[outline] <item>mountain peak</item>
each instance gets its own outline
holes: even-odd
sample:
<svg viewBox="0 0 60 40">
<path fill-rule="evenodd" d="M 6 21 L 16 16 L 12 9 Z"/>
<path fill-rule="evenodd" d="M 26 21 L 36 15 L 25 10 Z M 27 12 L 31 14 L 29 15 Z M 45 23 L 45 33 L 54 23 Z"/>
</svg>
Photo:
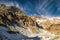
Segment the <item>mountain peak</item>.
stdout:
<svg viewBox="0 0 60 40">
<path fill-rule="evenodd" d="M 2 25 L 3 27 L 3 25 L 10 29 L 12 31 L 16 31 L 11 29 L 15 29 L 14 26 L 16 25 L 20 27 L 20 26 L 26 29 L 30 28 L 28 29 L 31 30 L 32 33 L 37 34 L 39 33 L 39 28 L 37 26 L 36 21 L 35 21 L 30 17 L 28 16 L 18 8 L 17 8 L 13 6 L 9 6 L 1 7 L 4 5 L 1 5 L 0 8 L 1 12 L 0 10 L 0 25 Z M 33 31 L 33 29 L 34 29 L 34 30 Z"/>
</svg>

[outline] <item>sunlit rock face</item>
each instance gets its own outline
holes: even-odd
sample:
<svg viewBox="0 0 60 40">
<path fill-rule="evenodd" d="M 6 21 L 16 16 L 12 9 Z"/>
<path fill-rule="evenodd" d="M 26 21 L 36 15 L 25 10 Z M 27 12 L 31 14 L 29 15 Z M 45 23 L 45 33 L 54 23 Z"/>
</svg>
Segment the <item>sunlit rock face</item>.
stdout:
<svg viewBox="0 0 60 40">
<path fill-rule="evenodd" d="M 0 4 L 0 29 L 1 31 L 0 32 L 1 34 L 0 35 L 2 36 L 0 37 L 2 40 L 5 40 L 5 37 L 4 36 L 6 36 L 6 38 L 7 40 L 20 40 L 21 36 L 22 38 L 26 36 L 28 37 L 36 37 L 37 35 L 34 34 L 39 34 L 40 32 L 39 28 L 37 27 L 36 21 L 32 20 L 32 18 L 24 14 L 20 9 L 12 6 L 7 6 L 3 4 Z M 26 35 L 22 37 L 22 35 Z M 19 35 L 21 35 L 20 37 Z M 20 33 L 22 33 L 20 34 Z M 16 36 L 14 37 L 14 36 Z M 5 33 L 4 33 L 5 32 Z M 12 37 L 11 36 L 12 36 Z M 1 37 L 2 37 L 2 38 Z"/>
<path fill-rule="evenodd" d="M 42 18 L 36 19 L 36 21 L 39 25 L 43 26 L 44 29 L 52 33 L 52 34 L 59 35 L 60 35 L 60 20 L 59 22 L 60 18 L 54 17 L 56 18 L 49 18 L 51 19 L 46 18 Z M 41 22 L 41 20 L 42 20 L 42 21 Z"/>
</svg>

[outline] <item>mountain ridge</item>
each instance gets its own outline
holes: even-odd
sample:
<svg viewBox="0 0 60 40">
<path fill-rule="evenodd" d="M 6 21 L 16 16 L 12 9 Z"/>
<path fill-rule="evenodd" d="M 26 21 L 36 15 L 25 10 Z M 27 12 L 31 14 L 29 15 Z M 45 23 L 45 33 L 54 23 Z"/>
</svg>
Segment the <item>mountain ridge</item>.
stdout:
<svg viewBox="0 0 60 40">
<path fill-rule="evenodd" d="M 1 40 L 20 40 L 22 38 L 22 39 L 25 37 L 26 37 L 26 36 L 30 38 L 31 37 L 33 38 L 33 37 L 38 37 L 41 38 L 41 40 L 50 40 L 51 39 L 52 40 L 52 37 L 53 39 L 56 40 L 54 39 L 55 37 L 59 37 L 60 38 L 59 36 L 56 36 L 58 32 L 58 35 L 60 35 L 59 31 L 56 31 L 56 29 L 59 29 L 60 30 L 59 27 L 60 27 L 60 24 L 59 25 L 54 24 L 56 22 L 57 23 L 57 21 L 56 20 L 58 20 L 58 23 L 60 19 L 54 18 L 54 20 L 53 21 L 49 19 L 46 18 L 43 18 L 39 16 L 28 16 L 28 15 L 24 14 L 24 12 L 20 10 L 19 8 L 13 6 L 7 6 L 3 4 L 0 4 L 0 36 L 1 38 L 0 38 Z M 21 36 L 21 35 L 24 35 L 24 36 Z M 51 26 L 53 26 L 51 27 Z M 57 27 L 58 26 L 58 28 Z M 49 29 L 49 28 L 51 28 Z M 54 28 L 52 29 L 52 28 Z M 52 31 L 52 30 L 54 30 Z M 46 35 L 47 34 L 47 35 Z M 40 40 L 40 39 L 39 40 Z"/>
<path fill-rule="evenodd" d="M 28 30 L 26 29 L 30 30 L 32 34 L 34 33 L 35 34 L 39 33 L 39 28 L 38 28 L 36 23 L 33 19 L 32 21 L 32 18 L 26 15 L 19 9 L 13 6 L 6 6 L 3 4 L 0 5 L 0 11 L 1 9 L 0 14 L 0 25 L 3 26 L 3 25 L 11 31 L 18 31 L 22 29 L 24 30 Z M 17 27 L 16 28 L 16 26 L 17 26 Z M 22 28 L 19 28 L 20 27 Z M 29 28 L 30 29 L 28 29 L 28 28 Z M 34 30 L 33 31 L 33 29 L 34 29 Z M 23 32 L 23 34 L 24 34 L 24 33 Z M 26 35 L 26 34 L 25 33 L 25 35 Z M 27 34 L 27 36 L 28 36 L 28 35 Z"/>
</svg>

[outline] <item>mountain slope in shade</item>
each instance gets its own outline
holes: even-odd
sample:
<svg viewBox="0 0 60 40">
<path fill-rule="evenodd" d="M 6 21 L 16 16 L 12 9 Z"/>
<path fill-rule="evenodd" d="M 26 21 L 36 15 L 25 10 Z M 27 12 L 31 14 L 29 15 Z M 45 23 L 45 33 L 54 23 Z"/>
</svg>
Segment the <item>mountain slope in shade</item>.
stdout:
<svg viewBox="0 0 60 40">
<path fill-rule="evenodd" d="M 59 20 L 54 18 L 54 20 L 52 20 L 52 23 L 51 20 L 48 19 L 46 18 L 43 18 L 38 16 L 27 16 L 26 14 L 24 14 L 24 12 L 21 11 L 20 9 L 13 6 L 7 6 L 3 4 L 0 4 L 0 40 L 22 40 L 23 39 L 25 40 L 25 39 L 30 39 L 30 40 L 33 39 L 33 40 L 36 40 L 37 39 L 37 40 L 50 40 L 50 39 L 53 40 L 54 38 L 58 38 L 59 39 L 60 37 L 58 35 L 56 35 L 57 33 L 56 32 L 59 32 L 59 31 L 56 31 L 56 29 L 57 27 L 56 26 L 58 26 L 58 28 L 60 30 L 59 28 L 59 25 L 55 25 L 56 23 L 55 23 L 55 20 Z M 53 26 L 51 27 L 51 25 Z M 46 34 L 48 34 L 46 35 Z M 55 24 L 54 23 L 55 23 Z M 49 29 L 50 28 L 50 29 Z M 52 28 L 53 28 L 53 29 Z M 52 31 L 53 30 L 53 31 Z M 55 33 L 54 33 L 55 32 Z M 55 33 L 56 33 L 56 34 Z M 59 34 L 60 35 L 60 34 Z"/>
</svg>

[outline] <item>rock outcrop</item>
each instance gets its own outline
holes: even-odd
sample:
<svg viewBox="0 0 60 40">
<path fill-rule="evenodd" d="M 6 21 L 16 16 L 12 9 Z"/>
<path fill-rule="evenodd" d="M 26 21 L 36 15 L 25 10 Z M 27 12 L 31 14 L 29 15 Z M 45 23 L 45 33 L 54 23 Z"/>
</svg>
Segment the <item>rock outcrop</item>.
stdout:
<svg viewBox="0 0 60 40">
<path fill-rule="evenodd" d="M 13 6 L 7 6 L 3 4 L 1 4 L 0 7 L 0 26 L 3 27 L 7 28 L 9 30 L 6 32 L 11 33 L 11 32 L 14 33 L 16 32 L 17 34 L 18 32 L 23 34 L 24 35 L 29 36 L 29 37 L 33 34 L 39 34 L 40 32 L 39 28 L 37 26 L 36 21 L 32 20 L 32 18 L 28 16 L 18 8 L 17 8 Z"/>
</svg>

